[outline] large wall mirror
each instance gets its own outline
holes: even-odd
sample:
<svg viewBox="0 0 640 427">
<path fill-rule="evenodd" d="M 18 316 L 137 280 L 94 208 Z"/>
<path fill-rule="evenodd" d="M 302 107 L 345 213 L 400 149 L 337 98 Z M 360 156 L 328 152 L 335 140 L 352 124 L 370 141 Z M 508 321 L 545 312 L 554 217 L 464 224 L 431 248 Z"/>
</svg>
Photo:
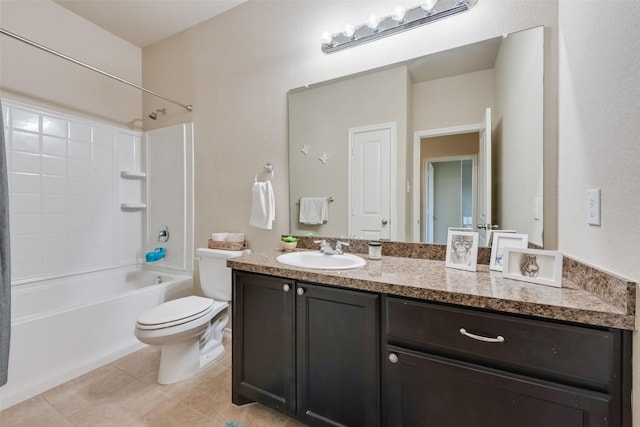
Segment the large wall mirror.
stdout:
<svg viewBox="0 0 640 427">
<path fill-rule="evenodd" d="M 300 235 L 310 232 L 317 236 L 359 238 L 446 244 L 447 230 L 451 228 L 480 230 L 482 244 L 486 228 L 512 230 L 528 234 L 530 243 L 543 247 L 543 104 L 544 32 L 541 26 L 354 75 L 289 91 L 290 233 Z"/>
</svg>

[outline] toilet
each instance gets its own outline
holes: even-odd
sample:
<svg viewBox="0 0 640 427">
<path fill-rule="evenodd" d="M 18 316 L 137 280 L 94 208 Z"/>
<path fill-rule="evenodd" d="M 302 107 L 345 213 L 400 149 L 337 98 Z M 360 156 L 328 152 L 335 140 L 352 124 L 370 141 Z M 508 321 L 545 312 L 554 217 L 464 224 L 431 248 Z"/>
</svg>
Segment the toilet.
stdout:
<svg viewBox="0 0 640 427">
<path fill-rule="evenodd" d="M 189 296 L 166 302 L 142 314 L 136 322 L 135 333 L 136 337 L 145 344 L 162 346 L 160 363 L 157 382 L 161 384 L 171 384 L 187 378 L 197 373 L 200 369 L 224 354 L 222 341 L 224 329 L 229 319 L 228 308 L 232 290 L 231 270 L 226 265 L 227 259 L 251 253 L 251 250 L 235 251 L 202 248 L 198 248 L 196 252 L 199 259 L 199 274 L 202 291 L 205 296 Z"/>
</svg>

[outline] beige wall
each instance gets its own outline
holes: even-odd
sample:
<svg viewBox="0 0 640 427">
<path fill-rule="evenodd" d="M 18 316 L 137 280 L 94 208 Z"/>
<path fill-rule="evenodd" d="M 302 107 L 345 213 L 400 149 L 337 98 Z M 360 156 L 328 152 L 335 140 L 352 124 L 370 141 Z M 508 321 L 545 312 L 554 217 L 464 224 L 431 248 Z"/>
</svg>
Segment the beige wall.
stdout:
<svg viewBox="0 0 640 427">
<path fill-rule="evenodd" d="M 478 132 L 472 133 L 444 136 L 425 138 L 421 138 L 421 159 L 465 155 L 478 155 L 479 137 Z M 421 160 L 421 168 L 424 162 Z"/>
<path fill-rule="evenodd" d="M 543 148 L 541 142 L 543 138 L 543 55 L 531 54 L 543 51 L 543 28 L 536 28 L 529 31 L 511 34 L 503 41 L 495 63 L 496 98 L 493 111 L 494 141 L 494 169 L 495 183 L 494 206 L 498 209 L 495 218 L 502 229 L 512 229 L 529 235 L 529 242 L 543 246 L 543 228 L 542 213 L 544 197 L 543 188 Z M 533 219 L 534 198 L 538 200 L 539 219 Z"/>
<path fill-rule="evenodd" d="M 314 233 L 321 236 L 346 236 L 348 228 L 348 175 L 350 156 L 348 149 L 349 129 L 388 123 L 396 123 L 396 160 L 397 180 L 400 184 L 400 189 L 395 189 L 398 196 L 398 219 L 404 219 L 405 192 L 401 190 L 406 180 L 406 136 L 407 76 L 406 67 L 395 67 L 388 69 L 307 89 L 293 91 L 289 97 L 289 138 L 290 154 L 289 165 L 290 175 L 289 190 L 291 199 L 289 215 L 293 218 L 291 232 L 295 234 Z M 298 223 L 299 206 L 295 204 L 299 197 L 330 196 L 335 200 L 329 206 L 329 221 L 322 225 L 306 225 Z M 405 240 L 403 222 L 394 225 L 400 232 L 399 239 Z M 326 152 L 330 159 L 324 164 L 317 159 Z M 305 144 L 311 148 L 307 156 L 300 151 Z"/>
<path fill-rule="evenodd" d="M 141 91 L 4 35 L 0 39 L 0 88 L 2 96 L 37 104 L 41 106 L 134 129 L 140 129 L 142 125 L 141 114 Z M 0 27 L 37 43 L 137 84 L 141 84 L 141 49 L 117 37 L 50 1 L 0 1 Z"/>
<path fill-rule="evenodd" d="M 637 223 L 640 210 L 640 148 L 638 137 L 640 133 L 640 54 L 639 24 L 640 20 L 640 1 L 627 1 L 590 3 L 588 8 L 575 7 L 575 2 L 561 0 L 559 11 L 560 32 L 559 45 L 560 84 L 559 99 L 559 168 L 558 245 L 566 254 L 636 281 L 640 281 L 640 259 L 636 245 L 640 238 L 640 227 Z M 586 225 L 585 191 L 600 187 L 602 196 L 601 214 L 602 226 Z M 640 425 L 640 349 L 640 337 L 636 331 L 634 335 L 634 400 L 634 426 Z"/>
<path fill-rule="evenodd" d="M 492 106 L 494 101 L 494 73 L 492 69 L 419 83 L 412 84 L 412 106 L 411 111 L 414 131 L 429 130 L 480 123 L 484 122 L 485 109 Z"/>
</svg>

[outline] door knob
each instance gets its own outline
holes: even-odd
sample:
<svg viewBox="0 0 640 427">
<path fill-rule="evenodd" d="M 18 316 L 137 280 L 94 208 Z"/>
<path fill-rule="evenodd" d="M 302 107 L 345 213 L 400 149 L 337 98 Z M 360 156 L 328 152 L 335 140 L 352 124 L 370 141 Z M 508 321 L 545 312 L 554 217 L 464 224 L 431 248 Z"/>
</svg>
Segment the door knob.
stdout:
<svg viewBox="0 0 640 427">
<path fill-rule="evenodd" d="M 388 220 L 386 219 L 382 219 L 382 225 L 386 225 L 388 224 Z"/>
<path fill-rule="evenodd" d="M 478 224 L 477 227 L 479 229 L 489 230 L 496 229 L 500 226 L 496 224 Z"/>
</svg>

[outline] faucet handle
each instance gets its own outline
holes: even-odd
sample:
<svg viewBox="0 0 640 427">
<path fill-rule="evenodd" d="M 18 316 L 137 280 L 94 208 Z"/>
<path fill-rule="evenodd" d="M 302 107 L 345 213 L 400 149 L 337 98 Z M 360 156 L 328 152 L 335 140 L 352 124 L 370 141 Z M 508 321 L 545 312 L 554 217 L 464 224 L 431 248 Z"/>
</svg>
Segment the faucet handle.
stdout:
<svg viewBox="0 0 640 427">
<path fill-rule="evenodd" d="M 336 243 L 336 248 L 334 252 L 334 253 L 339 255 L 343 254 L 342 246 L 349 246 L 350 244 L 346 242 L 338 241 Z"/>
</svg>

